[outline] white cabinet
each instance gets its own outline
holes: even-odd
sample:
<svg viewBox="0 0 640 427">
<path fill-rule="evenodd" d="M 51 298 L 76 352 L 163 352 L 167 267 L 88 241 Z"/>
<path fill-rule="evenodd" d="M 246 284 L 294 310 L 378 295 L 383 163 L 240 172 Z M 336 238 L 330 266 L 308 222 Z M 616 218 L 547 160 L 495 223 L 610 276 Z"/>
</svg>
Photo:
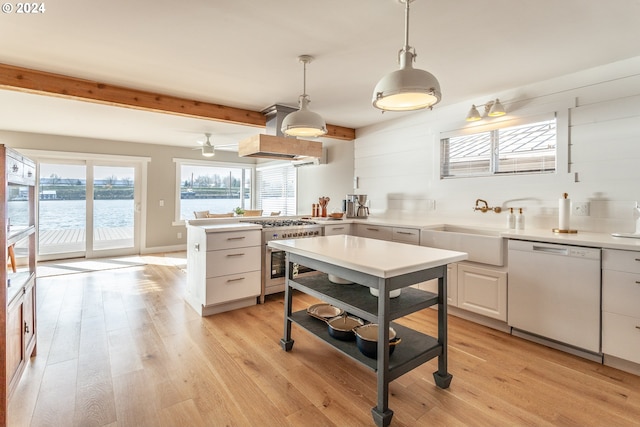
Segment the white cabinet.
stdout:
<svg viewBox="0 0 640 427">
<path fill-rule="evenodd" d="M 457 298 L 457 307 L 492 318 L 506 322 L 507 318 L 507 272 L 496 268 L 487 268 L 462 262 L 457 265 L 457 283 L 458 287 Z"/>
<path fill-rule="evenodd" d="M 636 363 L 640 363 L 640 303 L 640 252 L 603 249 L 602 270 L 602 353 Z"/>
<path fill-rule="evenodd" d="M 460 262 L 448 265 L 447 286 L 447 300 L 449 305 L 501 321 L 507 321 L 507 272 L 501 269 L 488 268 L 483 265 L 476 265 L 464 262 Z M 437 289 L 437 282 L 433 280 L 420 284 L 420 289 L 432 292 Z"/>
<path fill-rule="evenodd" d="M 452 263 L 447 265 L 447 301 L 449 306 L 458 306 L 458 263 Z M 438 283 L 437 278 L 429 281 L 421 283 L 415 286 L 420 289 L 434 293 L 438 293 Z"/>
<path fill-rule="evenodd" d="M 189 303 L 200 315 L 205 316 L 256 304 L 261 292 L 261 251 L 262 247 L 260 226 L 241 223 L 210 226 L 188 226 L 187 251 L 187 289 L 186 298 Z"/>
<path fill-rule="evenodd" d="M 324 230 L 324 234 L 325 236 L 345 234 L 346 235 L 352 235 L 352 224 L 348 223 L 341 223 L 339 224 L 329 225 L 325 225 Z"/>
</svg>

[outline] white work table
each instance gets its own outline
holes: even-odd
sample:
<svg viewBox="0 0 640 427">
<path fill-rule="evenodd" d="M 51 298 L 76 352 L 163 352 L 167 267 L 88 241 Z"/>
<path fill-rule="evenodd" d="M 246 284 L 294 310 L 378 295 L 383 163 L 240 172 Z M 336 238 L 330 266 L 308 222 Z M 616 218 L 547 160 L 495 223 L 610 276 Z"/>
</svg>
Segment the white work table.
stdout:
<svg viewBox="0 0 640 427">
<path fill-rule="evenodd" d="M 296 254 L 375 276 L 381 278 L 388 278 L 464 260 L 468 258 L 466 253 L 440 249 L 418 246 L 348 235 L 334 235 L 300 239 L 271 241 L 267 244 L 273 248 Z"/>
<path fill-rule="evenodd" d="M 464 260 L 468 257 L 465 253 L 346 235 L 335 235 L 300 239 L 272 241 L 267 244 L 273 248 L 287 252 L 284 315 L 284 336 L 280 342 L 284 351 L 292 351 L 294 342 L 291 335 L 292 321 L 354 360 L 375 371 L 377 378 L 377 405 L 371 409 L 373 419 L 378 427 L 385 427 L 390 424 L 394 413 L 388 406 L 388 383 L 433 358 L 438 358 L 438 370 L 433 374 L 436 385 L 444 389 L 448 388 L 452 378 L 447 369 L 447 307 L 446 286 L 447 264 Z M 309 315 L 305 310 L 292 312 L 293 289 L 310 295 L 341 309 L 353 316 L 379 325 L 377 341 L 386 345 L 378 345 L 377 358 L 373 359 L 361 354 L 354 342 L 337 340 L 329 336 L 326 323 Z M 434 305 L 438 307 L 438 334 L 436 338 L 391 321 Z M 438 279 L 438 294 L 413 288 L 411 285 L 433 279 Z M 314 275 L 294 276 L 296 263 L 319 271 Z M 389 334 L 390 325 L 403 342 L 393 347 L 394 352 L 390 355 Z M 355 283 L 349 285 L 335 284 L 328 279 L 331 274 Z M 390 298 L 390 290 L 401 289 L 399 297 Z M 370 294 L 369 288 L 377 288 L 380 298 Z"/>
</svg>

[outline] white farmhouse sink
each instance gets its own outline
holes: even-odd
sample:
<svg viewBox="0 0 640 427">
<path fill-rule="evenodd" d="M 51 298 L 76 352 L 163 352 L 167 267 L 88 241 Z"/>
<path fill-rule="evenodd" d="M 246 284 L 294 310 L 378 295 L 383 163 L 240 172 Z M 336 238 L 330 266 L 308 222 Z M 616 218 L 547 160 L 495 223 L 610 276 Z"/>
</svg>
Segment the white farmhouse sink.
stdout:
<svg viewBox="0 0 640 427">
<path fill-rule="evenodd" d="M 429 229 L 422 230 L 421 235 L 421 245 L 425 246 L 464 252 L 468 253 L 468 261 L 500 266 L 504 266 L 504 239 L 500 236 L 501 230 L 497 229 L 468 227 L 463 226 L 445 225 L 445 226 Z"/>
</svg>

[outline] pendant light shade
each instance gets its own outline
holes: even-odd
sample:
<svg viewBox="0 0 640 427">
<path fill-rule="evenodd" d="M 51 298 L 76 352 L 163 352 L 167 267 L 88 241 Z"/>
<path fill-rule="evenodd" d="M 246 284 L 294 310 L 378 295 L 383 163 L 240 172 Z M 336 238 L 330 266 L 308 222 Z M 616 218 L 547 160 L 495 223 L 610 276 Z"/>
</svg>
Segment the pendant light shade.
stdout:
<svg viewBox="0 0 640 427">
<path fill-rule="evenodd" d="M 214 150 L 214 146 L 211 145 L 210 138 L 211 134 L 207 133 L 205 135 L 207 139 L 206 140 L 203 144 L 202 147 L 202 156 L 207 157 L 213 157 L 215 154 Z"/>
<path fill-rule="evenodd" d="M 405 5 L 405 44 L 399 54 L 400 69 L 384 76 L 378 83 L 374 89 L 372 102 L 374 107 L 387 111 L 407 111 L 429 108 L 441 101 L 441 94 L 439 82 L 432 74 L 426 71 L 413 68 L 412 64 L 416 55 L 414 49 L 408 45 L 409 23 L 409 3 L 414 0 L 398 0 Z"/>
<path fill-rule="evenodd" d="M 306 64 L 310 62 L 313 58 L 308 55 L 303 55 L 298 58 L 303 64 L 303 93 L 299 98 L 299 110 L 288 114 L 284 119 L 281 126 L 281 130 L 285 135 L 299 137 L 317 137 L 327 133 L 326 123 L 324 119 L 318 114 L 309 110 L 308 105 L 310 101 L 309 97 L 306 93 Z"/>
</svg>

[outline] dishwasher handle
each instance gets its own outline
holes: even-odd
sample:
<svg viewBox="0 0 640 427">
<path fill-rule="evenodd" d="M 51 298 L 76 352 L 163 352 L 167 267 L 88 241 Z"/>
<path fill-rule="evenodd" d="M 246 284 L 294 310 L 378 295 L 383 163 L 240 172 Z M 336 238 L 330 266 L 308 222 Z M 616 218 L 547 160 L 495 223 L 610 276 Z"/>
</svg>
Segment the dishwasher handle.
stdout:
<svg viewBox="0 0 640 427">
<path fill-rule="evenodd" d="M 569 249 L 570 248 L 564 247 L 557 247 L 545 246 L 533 245 L 531 249 L 535 252 L 547 253 L 551 254 L 567 256 L 570 254 Z"/>
</svg>

